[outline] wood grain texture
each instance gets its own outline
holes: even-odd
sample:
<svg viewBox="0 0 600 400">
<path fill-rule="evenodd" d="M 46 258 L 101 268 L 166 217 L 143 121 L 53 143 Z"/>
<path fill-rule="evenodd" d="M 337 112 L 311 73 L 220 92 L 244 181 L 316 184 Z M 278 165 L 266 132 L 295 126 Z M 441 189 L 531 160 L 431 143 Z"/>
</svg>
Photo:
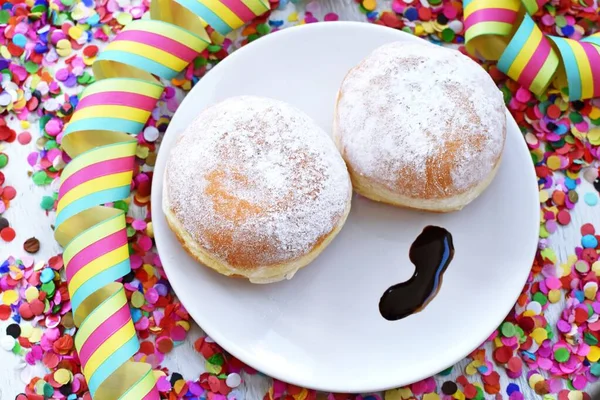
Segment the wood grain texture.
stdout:
<svg viewBox="0 0 600 400">
<path fill-rule="evenodd" d="M 39 203 L 43 195 L 50 193 L 46 190 L 35 186 L 25 173 L 30 169 L 26 161 L 26 155 L 34 149 L 34 144 L 23 146 L 16 143 L 7 146 L 6 151 L 11 159 L 4 171 L 8 184 L 16 187 L 18 194 L 5 216 L 17 227 L 17 238 L 10 244 L 0 243 L 0 259 L 4 260 L 9 255 L 23 255 L 22 242 L 31 237 L 37 237 L 41 243 L 41 248 L 35 258 L 46 259 L 60 252 L 60 248 L 54 240 L 51 226 L 55 215 L 46 216 Z M 591 222 L 600 228 L 600 209 L 590 207 L 580 202 L 572 215 L 574 220 L 568 227 L 560 229 L 551 239 L 551 244 L 561 261 L 566 259 L 578 244 L 580 239 L 579 228 L 584 222 Z M 3 367 L 0 373 L 0 400 L 10 400 L 23 390 L 25 384 L 32 376 L 44 376 L 44 368 L 39 365 L 33 368 L 19 369 L 20 358 L 0 350 Z M 194 326 L 186 342 L 167 356 L 164 365 L 172 371 L 180 372 L 186 379 L 197 379 L 200 373 L 204 371 L 204 361 L 193 349 L 193 343 L 202 333 L 199 327 Z M 354 0 L 322 0 L 318 2 L 320 9 L 319 19 L 327 12 L 336 12 L 342 20 L 355 20 L 364 21 L 364 16 L 360 13 Z M 245 376 L 245 383 L 239 388 L 247 400 L 261 400 L 270 385 L 270 379 L 263 376 Z M 458 363 L 448 378 L 437 378 L 439 386 L 447 379 L 454 379 L 464 371 L 467 361 L 463 360 Z M 559 313 L 565 305 L 561 300 L 561 304 L 553 305 L 546 315 L 550 324 L 555 324 Z M 516 382 L 525 392 L 526 399 L 540 398 L 531 391 L 525 379 L 521 378 Z M 580 196 L 594 189 L 585 182 L 579 190 Z M 501 373 L 501 385 L 503 392 L 509 381 L 505 374 Z M 390 0 L 379 0 L 379 6 L 383 9 L 389 8 Z M 32 124 L 31 134 L 34 138 L 38 136 L 37 124 Z M 449 330 L 462 328 L 449 326 Z M 463 313 L 470 310 L 456 310 Z M 16 129 L 14 121 L 10 125 Z M 298 6 L 301 12 L 302 2 Z M 489 240 L 493 240 L 492 232 Z M 0 329 L 7 324 L 2 323 Z M 3 328 L 0 335 L 4 335 Z"/>
</svg>

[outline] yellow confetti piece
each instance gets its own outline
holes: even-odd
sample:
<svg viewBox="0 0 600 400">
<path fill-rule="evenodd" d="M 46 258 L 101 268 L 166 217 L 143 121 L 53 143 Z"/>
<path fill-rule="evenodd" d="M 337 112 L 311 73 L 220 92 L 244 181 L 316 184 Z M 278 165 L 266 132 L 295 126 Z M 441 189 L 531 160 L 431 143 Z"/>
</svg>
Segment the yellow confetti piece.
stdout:
<svg viewBox="0 0 600 400">
<path fill-rule="evenodd" d="M 424 22 L 422 25 L 423 28 L 427 34 L 431 34 L 435 31 L 432 23 L 430 22 Z"/>
<path fill-rule="evenodd" d="M 592 107 L 592 108 L 588 116 L 589 116 L 590 119 L 596 119 L 600 118 L 600 108 L 594 107 Z"/>
<path fill-rule="evenodd" d="M 148 275 L 150 277 L 154 276 L 154 268 L 152 265 L 148 264 L 143 264 L 142 267 L 144 270 Z"/>
<path fill-rule="evenodd" d="M 72 381 L 72 373 L 66 369 L 62 368 L 61 368 L 54 373 L 53 377 L 56 382 L 62 385 L 65 385 Z"/>
<path fill-rule="evenodd" d="M 41 339 L 43 334 L 43 330 L 41 328 L 37 327 L 35 328 L 33 328 L 29 337 L 30 342 L 35 343 L 39 343 Z"/>
<path fill-rule="evenodd" d="M 532 374 L 529 379 L 529 386 L 533 389 L 534 389 L 536 384 L 539 382 L 545 381 L 542 375 L 535 373 L 536 374 Z"/>
<path fill-rule="evenodd" d="M 304 400 L 308 397 L 308 393 L 309 393 L 307 389 L 303 388 L 301 392 L 294 396 L 292 397 L 296 400 Z"/>
<path fill-rule="evenodd" d="M 592 271 L 595 272 L 596 276 L 600 277 L 600 261 L 597 261 L 592 264 Z"/>
<path fill-rule="evenodd" d="M 146 236 L 147 234 L 150 238 L 154 238 L 154 233 L 153 226 L 152 222 L 148 222 L 146 228 Z"/>
<path fill-rule="evenodd" d="M 397 389 L 393 389 L 391 390 L 387 390 L 384 394 L 384 400 L 403 400 L 403 398 L 401 395 L 399 390 Z"/>
<path fill-rule="evenodd" d="M 414 30 L 414 34 L 417 36 L 422 36 L 424 33 L 424 28 L 420 25 L 416 25 Z"/>
<path fill-rule="evenodd" d="M 39 291 L 36 287 L 32 286 L 31 286 L 27 288 L 25 292 L 25 297 L 28 303 L 39 297 Z"/>
<path fill-rule="evenodd" d="M 560 169 L 561 165 L 561 161 L 559 157 L 554 155 L 551 156 L 547 158 L 547 167 L 551 169 L 552 170 L 556 170 Z"/>
<path fill-rule="evenodd" d="M 294 22 L 298 21 L 298 13 L 294 11 L 288 15 L 288 22 Z"/>
<path fill-rule="evenodd" d="M 540 203 L 544 203 L 545 202 L 549 199 L 549 195 L 548 191 L 544 190 L 541 190 L 539 193 L 539 197 Z"/>
<path fill-rule="evenodd" d="M 9 51 L 7 47 L 5 46 L 1 46 L 0 49 L 0 55 L 4 58 L 8 58 L 8 59 L 12 58 L 12 56 Z"/>
<path fill-rule="evenodd" d="M 56 46 L 56 50 L 59 55 L 63 57 L 69 56 L 71 54 L 72 48 L 70 41 L 67 39 L 62 39 L 57 42 Z"/>
<path fill-rule="evenodd" d="M 559 300 L 560 302 L 561 294 L 560 290 L 552 289 L 554 290 L 550 290 L 548 294 L 548 298 L 551 303 L 557 303 Z"/>
<path fill-rule="evenodd" d="M 73 26 L 69 28 L 68 33 L 71 38 L 76 39 L 80 38 L 82 36 L 83 32 L 83 31 L 80 27 L 76 26 Z"/>
<path fill-rule="evenodd" d="M 45 266 L 45 262 L 41 261 L 38 261 L 34 266 L 34 271 L 38 271 L 42 270 Z"/>
<path fill-rule="evenodd" d="M 439 400 L 440 398 L 440 396 L 436 393 L 428 393 L 423 395 L 422 400 Z M 457 391 L 457 393 L 462 393 L 459 391 Z M 464 395 L 463 398 L 464 400 Z"/>
<path fill-rule="evenodd" d="M 207 373 L 218 375 L 221 371 L 222 367 L 214 364 L 212 364 L 207 361 L 206 363 L 205 361 L 205 368 Z"/>
<path fill-rule="evenodd" d="M 181 320 L 176 323 L 176 325 L 183 327 L 186 331 L 189 331 L 191 327 L 191 326 L 188 321 Z"/>
<path fill-rule="evenodd" d="M 600 128 L 594 128 L 590 130 L 587 135 L 588 139 L 589 142 L 594 145 L 600 145 Z"/>
<path fill-rule="evenodd" d="M 373 11 L 376 8 L 377 4 L 376 0 L 364 0 L 362 3 L 363 8 L 364 8 L 369 11 Z"/>
<path fill-rule="evenodd" d="M 403 399 L 405 400 L 410 398 L 413 397 L 413 394 L 409 387 L 403 387 L 398 389 L 402 398 Z"/>
<path fill-rule="evenodd" d="M 590 346 L 590 350 L 586 357 L 591 362 L 598 362 L 599 359 L 600 361 L 600 347 L 596 346 Z"/>
<path fill-rule="evenodd" d="M 21 128 L 24 129 L 28 129 L 30 128 L 30 124 L 29 121 L 20 121 Z"/>
<path fill-rule="evenodd" d="M 186 385 L 186 381 L 182 379 L 179 380 L 174 383 L 173 388 L 176 393 L 180 393 L 182 390 L 184 385 Z"/>
<path fill-rule="evenodd" d="M 466 398 L 463 392 L 459 390 L 457 390 L 457 391 L 452 397 L 458 400 L 465 400 Z M 438 398 L 439 400 L 439 397 Z"/>
<path fill-rule="evenodd" d="M 584 285 L 584 293 L 585 297 L 589 300 L 595 300 L 597 292 L 598 292 L 598 284 L 595 282 L 589 282 Z"/>
<path fill-rule="evenodd" d="M 568 399 L 571 400 L 583 400 L 583 393 L 580 391 L 573 390 L 575 391 L 570 391 L 568 394 Z"/>
<path fill-rule="evenodd" d="M 14 290 L 8 290 L 4 292 L 2 296 L 2 300 L 4 305 L 9 305 L 13 304 L 17 302 L 19 298 L 18 293 Z"/>
<path fill-rule="evenodd" d="M 137 291 L 132 294 L 131 298 L 131 302 L 132 306 L 136 308 L 140 308 L 145 304 L 145 300 L 144 296 L 141 292 Z"/>
<path fill-rule="evenodd" d="M 543 257 L 549 260 L 553 263 L 556 263 L 556 255 L 554 251 L 550 248 L 544 248 L 540 253 L 542 256 Z"/>
<path fill-rule="evenodd" d="M 20 324 L 21 332 L 21 336 L 29 339 L 31 336 L 33 329 L 32 325 L 28 322 L 23 322 Z"/>
<path fill-rule="evenodd" d="M 546 330 L 540 327 L 538 327 L 533 330 L 530 335 L 536 342 L 538 344 L 542 344 L 542 342 L 548 338 L 548 334 Z"/>
<path fill-rule="evenodd" d="M 133 19 L 132 15 L 128 13 L 122 12 L 116 18 L 118 23 L 125 26 L 126 25 L 132 21 Z"/>
<path fill-rule="evenodd" d="M 471 363 L 467 365 L 465 369 L 465 373 L 470 376 L 472 376 L 476 374 L 477 373 L 477 369 L 476 368 L 473 364 L 474 363 Z"/>
<path fill-rule="evenodd" d="M 136 156 L 139 158 L 144 159 L 148 157 L 149 151 L 148 147 L 142 146 L 138 146 L 136 150 Z"/>
</svg>

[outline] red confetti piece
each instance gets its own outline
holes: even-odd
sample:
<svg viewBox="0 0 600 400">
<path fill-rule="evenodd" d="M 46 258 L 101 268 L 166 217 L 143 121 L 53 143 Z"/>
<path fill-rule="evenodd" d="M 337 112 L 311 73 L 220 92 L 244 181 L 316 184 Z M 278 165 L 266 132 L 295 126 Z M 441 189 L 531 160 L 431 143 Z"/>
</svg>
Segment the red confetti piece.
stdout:
<svg viewBox="0 0 600 400">
<path fill-rule="evenodd" d="M 16 235 L 16 233 L 12 227 L 4 227 L 0 232 L 0 238 L 7 242 L 10 242 L 15 239 Z"/>
</svg>

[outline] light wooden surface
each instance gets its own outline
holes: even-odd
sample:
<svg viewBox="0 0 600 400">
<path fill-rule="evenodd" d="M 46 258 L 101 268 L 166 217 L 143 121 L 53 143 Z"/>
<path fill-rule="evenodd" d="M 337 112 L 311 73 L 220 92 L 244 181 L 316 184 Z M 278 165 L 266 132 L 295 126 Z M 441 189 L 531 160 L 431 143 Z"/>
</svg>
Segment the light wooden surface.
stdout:
<svg viewBox="0 0 600 400">
<path fill-rule="evenodd" d="M 18 256 L 23 255 L 22 244 L 26 239 L 35 236 L 41 241 L 41 248 L 35 259 L 46 259 L 62 251 L 54 240 L 51 226 L 55 215 L 46 216 L 39 204 L 44 194 L 49 194 L 49 190 L 36 187 L 25 173 L 30 169 L 26 161 L 27 154 L 34 150 L 34 143 L 27 146 L 22 146 L 15 142 L 3 150 L 11 157 L 8 166 L 3 170 L 7 179 L 6 184 L 16 187 L 18 194 L 5 216 L 17 229 L 17 238 L 10 244 L 0 243 L 0 259 L 4 260 L 9 255 Z M 579 228 L 584 222 L 592 222 L 600 229 L 600 206 L 596 208 L 589 207 L 581 201 L 572 214 L 573 218 L 572 222 L 568 227 L 561 229 L 551 237 L 551 245 L 561 260 L 565 260 L 578 244 L 580 239 Z M 43 366 L 19 368 L 20 359 L 0 349 L 0 359 L 3 365 L 0 371 L 0 400 L 12 399 L 23 390 L 25 383 L 33 376 L 43 376 L 44 372 Z M 181 373 L 186 379 L 197 379 L 204 368 L 204 360 L 193 349 L 192 345 L 195 339 L 201 335 L 200 329 L 195 325 L 187 341 L 167 356 L 164 365 L 172 371 Z M 335 11 L 342 20 L 365 20 L 354 0 L 320 0 L 310 6 L 321 19 L 326 12 Z M 265 376 L 250 376 L 239 389 L 246 399 L 262 399 L 271 381 Z M 445 380 L 453 379 L 463 372 L 467 362 L 462 360 L 448 377 L 438 379 L 438 389 Z M 547 316 L 550 323 L 554 324 L 564 304 L 560 303 L 552 306 Z M 522 378 L 516 382 L 525 392 L 526 399 L 541 398 L 530 391 L 526 379 Z M 502 394 L 507 398 L 504 391 L 509 381 L 501 368 L 496 368 L 501 375 Z M 579 190 L 581 199 L 583 194 L 595 189 L 585 182 Z M 379 0 L 379 8 L 384 9 L 389 8 L 390 0 Z M 38 136 L 37 124 L 32 124 L 31 132 L 34 138 Z M 301 2 L 298 6 L 298 12 L 304 7 Z M 2 328 L 0 336 L 5 335 Z M 0 328 L 7 324 L 0 324 Z"/>
</svg>

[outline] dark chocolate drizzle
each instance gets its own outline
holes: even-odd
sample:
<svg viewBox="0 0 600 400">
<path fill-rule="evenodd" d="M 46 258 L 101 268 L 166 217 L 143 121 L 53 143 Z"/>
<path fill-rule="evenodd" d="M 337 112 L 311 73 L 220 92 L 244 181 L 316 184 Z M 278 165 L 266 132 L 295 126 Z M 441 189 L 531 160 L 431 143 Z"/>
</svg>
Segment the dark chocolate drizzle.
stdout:
<svg viewBox="0 0 600 400">
<path fill-rule="evenodd" d="M 427 226 L 412 244 L 409 253 L 409 259 L 415 266 L 415 272 L 409 280 L 392 286 L 385 291 L 379 302 L 380 313 L 386 319 L 392 321 L 404 318 L 423 309 L 435 296 L 441 286 L 444 273 L 453 258 L 454 250 L 452 236 L 446 229 L 435 226 Z"/>
</svg>

